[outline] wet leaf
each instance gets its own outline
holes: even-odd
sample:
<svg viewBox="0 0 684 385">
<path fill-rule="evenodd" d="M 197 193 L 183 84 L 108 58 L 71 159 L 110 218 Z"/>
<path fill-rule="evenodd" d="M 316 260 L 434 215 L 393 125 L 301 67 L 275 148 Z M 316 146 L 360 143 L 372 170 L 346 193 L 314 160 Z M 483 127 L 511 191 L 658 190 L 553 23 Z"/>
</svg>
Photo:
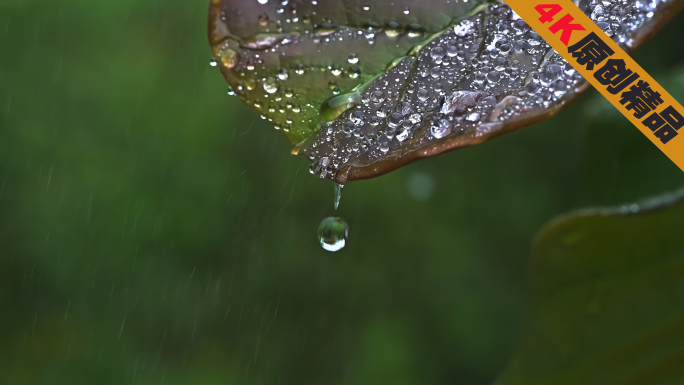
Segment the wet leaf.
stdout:
<svg viewBox="0 0 684 385">
<path fill-rule="evenodd" d="M 539 233 L 533 254 L 531 278 L 531 315 L 516 355 L 502 383 L 506 385 L 554 384 L 558 385 L 665 384 L 681 383 L 684 375 L 684 240 L 680 232 L 684 224 L 684 190 L 665 196 L 639 204 L 627 205 L 612 209 L 586 210 L 552 222 Z"/>
<path fill-rule="evenodd" d="M 284 133 L 293 146 L 293 153 L 307 156 L 312 162 L 311 172 L 322 178 L 334 179 L 339 183 L 378 176 L 421 158 L 472 145 L 550 117 L 572 101 L 590 85 L 505 4 L 495 1 L 444 2 L 440 0 L 364 1 L 321 0 L 308 2 L 213 0 L 210 11 L 209 37 L 214 54 L 222 73 L 236 94 Z M 633 50 L 670 19 L 684 4 L 684 0 L 607 0 L 602 3 L 581 1 L 579 5 L 616 41 L 627 50 Z"/>
<path fill-rule="evenodd" d="M 235 93 L 245 102 L 275 124 L 294 145 L 313 134 L 322 120 L 319 111 L 324 102 L 337 95 L 351 92 L 356 87 L 368 82 L 381 73 L 395 60 L 404 56 L 414 47 L 451 24 L 453 19 L 465 15 L 483 1 L 454 2 L 444 5 L 441 0 L 422 1 L 420 8 L 411 0 L 389 2 L 324 0 L 301 2 L 262 1 L 220 0 L 213 1 L 210 10 L 209 36 L 213 51 L 222 72 Z M 437 16 L 430 14 L 430 9 L 439 9 Z"/>
</svg>

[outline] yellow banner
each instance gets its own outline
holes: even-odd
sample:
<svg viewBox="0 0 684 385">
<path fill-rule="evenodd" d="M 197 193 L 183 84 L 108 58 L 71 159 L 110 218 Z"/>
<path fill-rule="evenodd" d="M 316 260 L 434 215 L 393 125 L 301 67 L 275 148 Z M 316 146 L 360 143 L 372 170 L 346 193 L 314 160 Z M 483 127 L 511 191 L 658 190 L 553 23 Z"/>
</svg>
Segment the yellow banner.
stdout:
<svg viewBox="0 0 684 385">
<path fill-rule="evenodd" d="M 678 131 L 684 125 L 683 108 L 673 97 L 650 76 L 604 32 L 570 0 L 504 0 L 507 4 L 557 52 L 568 62 L 680 168 L 684 171 L 684 131 L 681 137 Z"/>
</svg>

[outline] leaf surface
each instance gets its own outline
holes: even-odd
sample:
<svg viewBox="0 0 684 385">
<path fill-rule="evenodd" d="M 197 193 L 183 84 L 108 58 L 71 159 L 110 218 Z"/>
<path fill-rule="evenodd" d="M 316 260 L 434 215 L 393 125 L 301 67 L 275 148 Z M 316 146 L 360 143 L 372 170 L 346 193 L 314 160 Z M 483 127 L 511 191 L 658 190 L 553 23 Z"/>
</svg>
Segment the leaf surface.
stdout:
<svg viewBox="0 0 684 385">
<path fill-rule="evenodd" d="M 210 9 L 209 35 L 214 55 L 225 78 L 239 97 L 283 132 L 293 146 L 293 153 L 308 157 L 312 162 L 311 172 L 321 178 L 333 179 L 339 183 L 379 176 L 416 160 L 478 143 L 547 118 L 558 112 L 589 87 L 588 83 L 505 4 L 495 1 L 379 1 L 326 0 L 310 1 L 265 1 L 214 0 Z M 628 51 L 634 49 L 654 33 L 682 7 L 684 0 L 607 0 L 602 2 L 581 1 L 578 5 L 617 42 Z"/>
</svg>

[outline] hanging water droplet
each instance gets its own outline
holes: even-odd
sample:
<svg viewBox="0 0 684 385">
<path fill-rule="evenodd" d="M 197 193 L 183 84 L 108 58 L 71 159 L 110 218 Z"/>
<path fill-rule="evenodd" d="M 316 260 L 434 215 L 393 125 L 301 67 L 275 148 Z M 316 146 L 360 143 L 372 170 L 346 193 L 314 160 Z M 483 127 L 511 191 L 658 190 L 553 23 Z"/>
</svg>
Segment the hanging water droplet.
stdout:
<svg viewBox="0 0 684 385">
<path fill-rule="evenodd" d="M 340 184 L 336 183 L 334 185 L 334 206 L 335 210 L 337 210 L 339 206 L 340 200 L 341 200 L 342 190 L 345 186 Z"/>
<path fill-rule="evenodd" d="M 320 244 L 325 250 L 333 252 L 338 251 L 345 247 L 349 229 L 345 220 L 338 217 L 327 217 L 319 225 L 317 234 L 319 239 Z"/>
</svg>

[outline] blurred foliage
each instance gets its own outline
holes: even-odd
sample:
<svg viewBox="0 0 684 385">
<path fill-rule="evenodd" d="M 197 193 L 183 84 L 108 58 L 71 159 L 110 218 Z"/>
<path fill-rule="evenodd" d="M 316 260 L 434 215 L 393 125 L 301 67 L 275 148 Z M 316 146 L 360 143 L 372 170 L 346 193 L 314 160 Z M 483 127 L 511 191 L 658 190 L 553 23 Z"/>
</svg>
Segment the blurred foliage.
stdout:
<svg viewBox="0 0 684 385">
<path fill-rule="evenodd" d="M 0 320 L 0 384 L 206 384 L 413 383 L 490 384 L 508 364 L 526 318 L 528 258 L 532 236 L 551 217 L 583 206 L 616 204 L 684 186 L 684 174 L 594 91 L 550 121 L 484 144 L 420 162 L 386 176 L 346 187 L 338 215 L 350 222 L 350 237 L 346 249 L 333 255 L 320 249 L 315 234 L 320 219 L 332 214 L 332 184 L 309 176 L 305 159 L 292 157 L 283 136 L 226 92 L 225 81 L 209 64 L 210 52 L 206 42 L 206 2 L 181 0 L 117 1 L 110 2 L 7 0 L 0 3 Z M 684 18 L 680 15 L 635 57 L 640 64 L 678 99 L 684 99 L 684 76 L 682 69 Z"/>
<path fill-rule="evenodd" d="M 625 205 L 612 211 L 604 210 L 583 211 L 555 221 L 541 231 L 533 254 L 531 273 L 531 311 L 520 348 L 507 375 L 505 384 L 601 384 L 678 384 L 684 379 L 684 280 L 684 238 L 680 234 L 684 219 L 684 189 L 675 195 L 670 195 L 641 204 Z"/>
</svg>

